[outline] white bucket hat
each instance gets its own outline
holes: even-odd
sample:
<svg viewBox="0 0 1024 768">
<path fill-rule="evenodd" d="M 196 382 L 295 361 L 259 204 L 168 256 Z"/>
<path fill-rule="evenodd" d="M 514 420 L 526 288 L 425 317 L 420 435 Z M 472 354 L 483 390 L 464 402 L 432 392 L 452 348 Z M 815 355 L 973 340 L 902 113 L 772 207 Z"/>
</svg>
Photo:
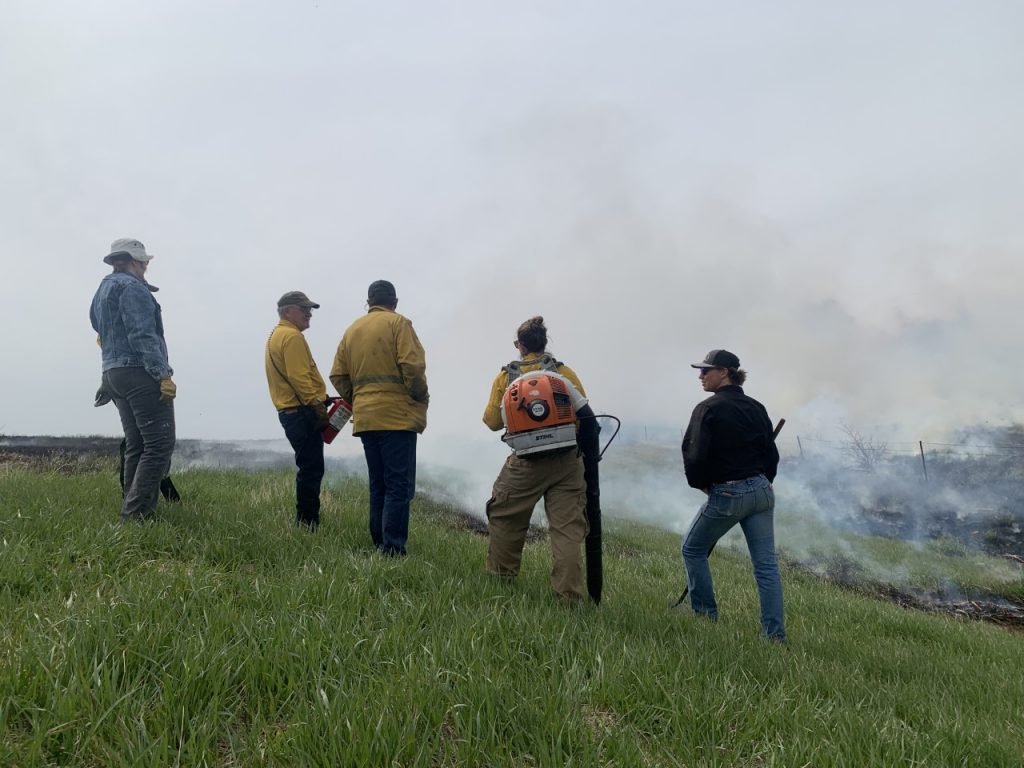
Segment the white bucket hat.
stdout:
<svg viewBox="0 0 1024 768">
<path fill-rule="evenodd" d="M 111 245 L 111 252 L 102 260 L 107 264 L 113 264 L 114 257 L 119 255 L 126 254 L 136 261 L 147 262 L 154 258 L 154 255 L 147 253 L 145 247 L 140 241 L 130 238 L 121 238 L 115 240 Z"/>
</svg>

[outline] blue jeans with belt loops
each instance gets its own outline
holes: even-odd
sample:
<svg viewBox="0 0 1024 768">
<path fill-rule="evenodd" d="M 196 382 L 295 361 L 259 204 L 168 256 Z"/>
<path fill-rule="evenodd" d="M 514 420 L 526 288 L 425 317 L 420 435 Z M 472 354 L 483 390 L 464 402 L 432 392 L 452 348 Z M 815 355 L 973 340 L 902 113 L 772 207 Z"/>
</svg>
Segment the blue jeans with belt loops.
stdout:
<svg viewBox="0 0 1024 768">
<path fill-rule="evenodd" d="M 405 556 L 409 529 L 410 505 L 415 493 L 417 433 L 413 431 L 389 430 L 385 431 L 366 431 L 359 434 L 363 445 L 368 471 L 369 493 L 369 527 L 374 547 L 387 556 Z"/>
<path fill-rule="evenodd" d="M 682 543 L 682 555 L 686 568 L 692 610 L 715 620 L 718 614 L 708 559 L 709 552 L 722 536 L 738 523 L 741 527 L 751 556 L 754 577 L 758 588 L 761 611 L 761 634 L 769 639 L 785 640 L 783 594 L 774 541 L 774 490 L 763 474 L 740 481 L 712 485 L 708 498 L 690 528 Z"/>
<path fill-rule="evenodd" d="M 317 419 L 315 410 L 310 406 L 300 406 L 279 412 L 279 419 L 295 454 L 296 473 L 296 524 L 306 526 L 313 531 L 319 526 L 321 502 L 320 497 L 322 481 L 325 472 L 323 432 L 317 428 Z"/>
</svg>

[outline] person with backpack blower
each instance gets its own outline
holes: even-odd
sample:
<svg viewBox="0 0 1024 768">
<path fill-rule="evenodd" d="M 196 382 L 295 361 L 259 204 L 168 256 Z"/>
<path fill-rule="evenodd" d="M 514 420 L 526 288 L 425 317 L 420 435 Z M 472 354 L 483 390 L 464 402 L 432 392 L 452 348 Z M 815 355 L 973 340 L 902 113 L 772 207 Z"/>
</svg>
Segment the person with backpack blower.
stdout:
<svg viewBox="0 0 1024 768">
<path fill-rule="evenodd" d="M 723 349 L 709 351 L 703 362 L 691 365 L 699 370 L 699 379 L 704 390 L 713 394 L 695 407 L 682 442 L 684 468 L 688 484 L 709 495 L 682 542 L 682 554 L 687 574 L 687 585 L 693 611 L 716 621 L 718 614 L 708 556 L 718 540 L 737 523 L 741 526 L 750 554 L 760 599 L 762 636 L 777 642 L 785 642 L 782 588 L 774 542 L 774 494 L 772 483 L 776 475 L 779 460 L 772 425 L 764 405 L 744 394 L 742 387 L 747 375 L 735 354 Z"/>
<path fill-rule="evenodd" d="M 581 382 L 573 370 L 546 353 L 547 330 L 542 317 L 536 316 L 520 324 L 514 344 L 521 357 L 504 366 L 494 379 L 482 421 L 493 431 L 506 430 L 502 438 L 512 450 L 493 486 L 492 495 L 485 507 L 490 532 L 486 568 L 492 574 L 513 577 L 518 575 L 528 527 L 536 502 L 543 496 L 548 520 L 553 562 L 551 585 L 560 600 L 568 604 L 578 604 L 584 597 L 580 552 L 588 531 L 597 528 L 596 550 L 588 547 L 588 587 L 593 601 L 601 601 L 599 492 L 597 488 L 598 426 Z M 592 481 L 593 519 L 588 527 L 588 479 Z M 591 463 L 592 471 L 586 472 L 584 456 Z"/>
</svg>

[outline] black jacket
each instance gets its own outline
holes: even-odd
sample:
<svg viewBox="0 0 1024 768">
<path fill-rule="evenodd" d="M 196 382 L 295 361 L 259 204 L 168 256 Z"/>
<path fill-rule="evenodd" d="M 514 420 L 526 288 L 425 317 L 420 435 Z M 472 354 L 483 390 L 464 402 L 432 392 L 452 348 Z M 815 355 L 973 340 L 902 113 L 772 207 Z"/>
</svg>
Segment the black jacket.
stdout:
<svg viewBox="0 0 1024 768">
<path fill-rule="evenodd" d="M 740 386 L 728 385 L 719 389 L 709 398 L 698 404 L 694 409 L 682 443 L 682 450 L 685 473 L 690 486 L 703 490 L 715 483 L 744 479 L 763 473 L 772 482 L 776 475 L 779 457 L 774 441 L 772 424 L 763 405 L 745 394 Z"/>
</svg>

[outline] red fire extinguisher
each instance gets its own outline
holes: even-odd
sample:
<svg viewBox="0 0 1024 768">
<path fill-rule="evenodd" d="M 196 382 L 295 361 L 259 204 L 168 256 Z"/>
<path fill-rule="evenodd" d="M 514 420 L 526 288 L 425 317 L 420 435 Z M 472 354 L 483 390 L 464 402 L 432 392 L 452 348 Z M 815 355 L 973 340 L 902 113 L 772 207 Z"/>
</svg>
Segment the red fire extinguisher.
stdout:
<svg viewBox="0 0 1024 768">
<path fill-rule="evenodd" d="M 323 430 L 323 436 L 325 444 L 330 444 L 339 433 L 345 426 L 351 418 L 352 414 L 352 407 L 348 402 L 341 398 L 334 398 L 331 406 L 328 410 L 328 424 Z"/>
</svg>

